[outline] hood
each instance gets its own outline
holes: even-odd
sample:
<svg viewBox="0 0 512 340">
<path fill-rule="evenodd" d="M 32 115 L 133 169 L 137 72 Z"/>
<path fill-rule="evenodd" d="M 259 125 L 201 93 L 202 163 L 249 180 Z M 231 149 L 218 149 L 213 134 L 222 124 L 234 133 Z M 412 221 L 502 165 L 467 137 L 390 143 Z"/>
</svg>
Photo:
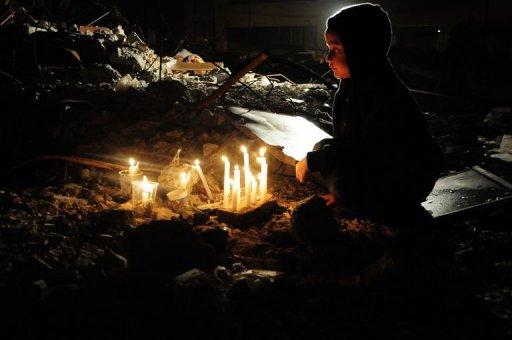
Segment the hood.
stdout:
<svg viewBox="0 0 512 340">
<path fill-rule="evenodd" d="M 381 70 L 385 70 L 391 68 L 388 57 L 392 34 L 391 24 L 387 13 L 378 5 L 368 3 L 364 3 L 343 8 L 327 20 L 327 31 L 333 32 L 338 34 L 344 49 L 352 79 L 357 81 L 358 78 L 363 78 Z"/>
</svg>

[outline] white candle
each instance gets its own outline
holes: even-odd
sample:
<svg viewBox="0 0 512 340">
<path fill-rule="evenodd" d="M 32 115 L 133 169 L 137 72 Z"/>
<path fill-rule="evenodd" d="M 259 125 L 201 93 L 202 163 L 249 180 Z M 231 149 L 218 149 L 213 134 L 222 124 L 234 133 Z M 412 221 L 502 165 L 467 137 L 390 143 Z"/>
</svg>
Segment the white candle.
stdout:
<svg viewBox="0 0 512 340">
<path fill-rule="evenodd" d="M 224 209 L 228 209 L 229 207 L 229 201 L 230 181 L 230 163 L 227 157 L 226 156 L 222 156 L 222 160 L 224 161 L 224 177 L 223 198 L 223 205 Z"/>
<path fill-rule="evenodd" d="M 195 168 L 198 173 L 204 187 L 207 193 L 207 195 L 210 201 L 213 201 L 213 196 L 211 191 L 209 187 L 205 177 L 200 166 L 199 160 L 195 160 Z"/>
<path fill-rule="evenodd" d="M 254 175 L 251 174 L 251 184 L 250 201 L 251 205 L 255 205 L 257 202 L 257 185 L 258 187 L 257 181 Z"/>
<path fill-rule="evenodd" d="M 252 173 L 249 171 L 251 170 L 245 170 L 244 173 L 245 186 L 244 191 L 245 194 L 244 199 L 244 206 L 249 207 L 251 203 L 251 181 Z"/>
<path fill-rule="evenodd" d="M 153 190 L 153 186 L 148 180 L 146 176 L 143 176 L 143 179 L 141 183 L 142 197 L 142 205 L 145 209 L 152 201 L 151 196 Z"/>
<path fill-rule="evenodd" d="M 139 162 L 137 162 L 132 158 L 130 158 L 129 161 L 129 174 L 131 175 L 136 174 L 139 170 Z"/>
<path fill-rule="evenodd" d="M 249 162 L 249 156 L 247 148 L 245 146 L 241 146 L 241 151 L 243 152 L 244 166 L 244 192 L 245 196 L 244 205 L 247 207 L 251 206 L 250 205 L 250 198 L 251 172 Z"/>
<path fill-rule="evenodd" d="M 248 151 L 246 147 L 247 146 L 241 146 L 241 150 L 243 153 L 244 165 L 244 169 L 248 169 L 250 168 L 249 161 L 249 156 Z"/>
<path fill-rule="evenodd" d="M 260 187 L 260 191 L 262 203 L 266 202 L 267 196 L 267 184 L 268 168 L 268 164 L 267 164 L 265 155 L 266 149 L 265 147 L 261 147 L 259 151 L 260 157 L 258 158 L 261 166 L 261 174 Z"/>
<path fill-rule="evenodd" d="M 143 175 L 143 179 L 139 181 L 132 181 L 132 200 L 133 208 L 137 214 L 141 214 L 145 215 L 152 212 L 155 202 L 158 184 L 157 182 L 148 181 L 147 177 Z"/>
<path fill-rule="evenodd" d="M 238 165 L 235 165 L 234 170 L 234 188 L 233 193 L 235 197 L 234 198 L 235 205 L 233 206 L 233 210 L 238 211 L 236 210 L 240 210 L 241 206 L 240 191 L 240 170 Z"/>
</svg>

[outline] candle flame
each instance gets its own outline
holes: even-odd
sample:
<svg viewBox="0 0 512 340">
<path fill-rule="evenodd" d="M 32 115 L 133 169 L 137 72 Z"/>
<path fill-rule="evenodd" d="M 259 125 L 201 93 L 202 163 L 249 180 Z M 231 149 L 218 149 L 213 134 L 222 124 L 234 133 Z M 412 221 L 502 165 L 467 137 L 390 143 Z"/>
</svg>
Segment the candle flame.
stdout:
<svg viewBox="0 0 512 340">
<path fill-rule="evenodd" d="M 265 154 L 266 152 L 266 147 L 262 147 L 259 149 L 259 153 L 262 158 Z"/>
<path fill-rule="evenodd" d="M 145 192 L 151 192 L 153 189 L 153 185 L 148 181 L 147 176 L 143 176 L 143 179 L 141 183 L 141 189 Z"/>
<path fill-rule="evenodd" d="M 135 165 L 135 161 L 134 158 L 130 158 L 129 160 L 129 164 L 130 166 L 134 166 Z"/>
<path fill-rule="evenodd" d="M 228 158 L 224 155 L 221 157 L 222 161 L 227 162 L 228 162 Z"/>
<path fill-rule="evenodd" d="M 195 165 L 198 166 L 200 165 L 200 162 L 197 158 L 194 162 Z"/>
<path fill-rule="evenodd" d="M 241 146 L 241 150 L 243 153 L 247 153 L 247 151 L 248 151 L 246 146 L 244 145 Z"/>
</svg>

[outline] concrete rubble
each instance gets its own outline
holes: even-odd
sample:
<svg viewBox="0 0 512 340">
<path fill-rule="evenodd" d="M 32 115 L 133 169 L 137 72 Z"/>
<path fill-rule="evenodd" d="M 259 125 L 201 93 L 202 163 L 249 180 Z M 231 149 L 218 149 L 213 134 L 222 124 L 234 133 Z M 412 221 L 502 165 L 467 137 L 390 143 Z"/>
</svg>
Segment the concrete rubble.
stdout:
<svg viewBox="0 0 512 340">
<path fill-rule="evenodd" d="M 510 332 L 510 292 L 506 279 L 510 279 L 512 235 L 503 222 L 510 221 L 510 215 L 502 211 L 480 220 L 460 221 L 434 229 L 425 237 L 420 233 L 403 234 L 384 225 L 337 211 L 325 217 L 337 240 L 317 240 L 328 247 L 315 249 L 302 245 L 300 229 L 294 234 L 291 228 L 294 218 L 302 213 L 310 223 L 318 223 L 319 196 L 326 191 L 320 183 L 297 184 L 292 168 L 269 154 L 269 192 L 277 201 L 270 215 L 242 230 L 219 220 L 214 209 L 198 209 L 211 203 L 192 164 L 198 158 L 216 201 L 221 198 L 223 165 L 221 155 L 239 155 L 241 144 L 254 151 L 264 143 L 243 134 L 226 119 L 231 106 L 302 116 L 329 132 L 332 92 L 322 83 L 295 83 L 283 75 L 263 75 L 251 71 L 210 106 L 195 111 L 188 108 L 211 94 L 232 73 L 223 65 L 186 50 L 161 57 L 134 32 L 127 33 L 122 26 L 111 28 L 87 26 L 64 26 L 19 15 L 10 27 L 15 32 L 23 31 L 22 46 L 36 40 L 52 46 L 36 65 L 25 65 L 33 80 L 2 77 L 0 85 L 13 108 L 6 108 L 5 137 L 10 142 L 3 152 L 13 165 L 44 153 L 84 155 L 117 164 L 125 164 L 130 156 L 137 158 L 150 178 L 160 182 L 153 216 L 138 216 L 133 212 L 130 198 L 120 193 L 118 173 L 93 166 L 46 160 L 24 164 L 15 170 L 2 172 L 0 191 L 0 297 L 10 312 L 8 331 L 22 338 L 35 337 L 35 328 L 51 334 L 67 334 L 61 323 L 93 337 L 108 334 L 118 337 L 159 337 L 180 331 L 227 337 L 246 337 L 248 328 L 258 337 L 326 337 L 338 331 L 352 337 L 371 337 L 391 331 L 413 337 L 455 334 L 470 337 L 491 324 L 497 332 Z M 494 138 L 512 132 L 500 119 L 509 119 L 511 109 L 497 109 L 490 115 L 443 115 L 432 112 L 426 115 L 434 135 L 450 157 L 444 173 L 477 163 L 512 181 L 512 170 L 487 155 L 501 145 Z M 179 173 L 189 173 L 187 200 L 170 200 L 168 194 L 179 187 Z M 441 325 L 436 330 L 419 326 L 418 320 L 435 320 Z M 461 281 L 471 289 L 460 290 Z M 26 124 L 17 124 L 20 115 Z M 199 68 L 189 64 L 209 64 Z"/>
</svg>

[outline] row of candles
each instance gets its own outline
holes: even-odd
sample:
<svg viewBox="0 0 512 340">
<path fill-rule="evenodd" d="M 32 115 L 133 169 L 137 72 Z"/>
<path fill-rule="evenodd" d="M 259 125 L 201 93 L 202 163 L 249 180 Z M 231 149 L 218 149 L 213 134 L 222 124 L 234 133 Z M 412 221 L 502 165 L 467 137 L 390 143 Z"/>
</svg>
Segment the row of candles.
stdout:
<svg viewBox="0 0 512 340">
<path fill-rule="evenodd" d="M 241 171 L 238 165 L 235 165 L 233 171 L 233 178 L 230 177 L 231 173 L 231 165 L 230 160 L 225 156 L 221 156 L 224 163 L 224 175 L 223 198 L 222 205 L 224 209 L 229 210 L 237 211 L 266 202 L 267 198 L 267 188 L 268 166 L 266 158 L 266 148 L 260 148 L 256 159 L 260 166 L 260 173 L 256 176 L 253 175 L 250 165 L 248 149 L 244 146 L 241 147 L 244 162 L 243 169 L 244 188 L 242 191 L 241 182 Z M 119 172 L 121 179 L 121 189 L 124 194 L 129 194 L 131 189 L 132 195 L 132 202 L 134 209 L 141 208 L 146 211 L 151 211 L 154 205 L 158 186 L 158 182 L 149 181 L 139 168 L 139 163 L 132 158 L 129 161 L 129 166 L 128 170 L 123 170 Z M 197 172 L 210 201 L 215 200 L 201 168 L 199 160 L 195 160 L 193 167 Z M 188 194 L 187 190 L 188 184 L 190 178 L 189 174 L 182 172 L 179 177 L 180 188 L 176 189 L 182 193 L 181 197 L 186 197 Z"/>
<path fill-rule="evenodd" d="M 238 211 L 259 204 L 266 202 L 267 198 L 267 189 L 268 165 L 265 154 L 266 148 L 260 148 L 259 153 L 256 159 L 260 166 L 260 172 L 257 177 L 253 175 L 251 170 L 248 151 L 245 146 L 241 146 L 241 150 L 243 154 L 243 159 L 244 189 L 242 193 L 241 184 L 241 171 L 238 165 L 234 165 L 233 178 L 230 177 L 231 169 L 231 165 L 229 159 L 225 156 L 221 156 L 224 163 L 223 203 L 223 208 L 229 210 Z"/>
</svg>

